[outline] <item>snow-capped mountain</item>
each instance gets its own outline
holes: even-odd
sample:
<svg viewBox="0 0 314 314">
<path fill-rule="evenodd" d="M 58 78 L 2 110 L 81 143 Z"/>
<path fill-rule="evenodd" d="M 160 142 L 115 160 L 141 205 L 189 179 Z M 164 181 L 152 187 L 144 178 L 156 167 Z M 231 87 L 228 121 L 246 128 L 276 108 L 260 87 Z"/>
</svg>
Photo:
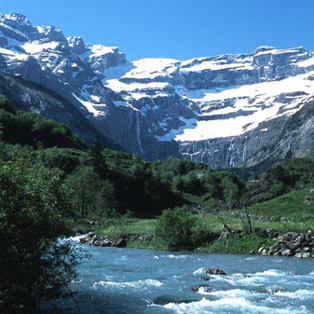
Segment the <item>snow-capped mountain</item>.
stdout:
<svg viewBox="0 0 314 314">
<path fill-rule="evenodd" d="M 2 71 L 45 86 L 66 99 L 77 109 L 103 134 L 125 147 L 128 151 L 137 153 L 148 159 L 162 159 L 171 156 L 188 158 L 192 160 L 206 163 L 215 168 L 221 168 L 238 166 L 243 164 L 250 165 L 266 159 L 272 154 L 279 158 L 307 155 L 314 146 L 312 111 L 303 117 L 301 113 L 310 106 L 314 95 L 314 54 L 301 47 L 289 49 L 276 49 L 272 47 L 260 47 L 252 54 L 228 55 L 193 59 L 184 61 L 169 59 L 143 59 L 135 61 L 128 61 L 118 48 L 86 44 L 81 37 L 73 37 L 65 38 L 61 31 L 52 26 L 34 27 L 25 16 L 17 14 L 0 14 L 0 66 Z M 297 126 L 300 132 L 293 132 L 287 125 L 301 115 L 303 119 Z M 19 98 L 29 110 L 33 110 L 26 93 Z M 42 103 L 36 110 L 48 115 Z M 289 135 L 283 132 L 289 129 Z M 68 122 L 71 128 L 71 118 Z M 297 136 L 302 133 L 302 139 Z"/>
</svg>

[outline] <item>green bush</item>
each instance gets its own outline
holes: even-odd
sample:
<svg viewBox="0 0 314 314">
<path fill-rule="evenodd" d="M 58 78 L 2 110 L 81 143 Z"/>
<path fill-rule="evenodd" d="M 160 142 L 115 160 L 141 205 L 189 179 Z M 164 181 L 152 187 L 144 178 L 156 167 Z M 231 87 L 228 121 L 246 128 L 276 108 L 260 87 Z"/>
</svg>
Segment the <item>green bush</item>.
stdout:
<svg viewBox="0 0 314 314">
<path fill-rule="evenodd" d="M 0 160 L 0 280 L 0 313 L 34 313 L 43 297 L 49 299 L 61 296 L 67 286 L 75 276 L 74 267 L 77 261 L 75 252 L 68 242 L 60 242 L 57 238 L 70 234 L 69 221 L 66 217 L 69 211 L 69 196 L 68 191 L 63 184 L 61 178 L 61 171 L 45 168 L 42 163 L 30 158 L 13 156 L 10 160 Z"/>
<path fill-rule="evenodd" d="M 170 249 L 176 250 L 181 249 L 189 249 L 194 246 L 193 233 L 193 229 L 195 228 L 197 220 L 195 217 L 188 213 L 185 207 L 176 207 L 178 208 L 164 210 L 162 215 L 158 217 L 155 230 L 155 235 L 166 243 Z"/>
<path fill-rule="evenodd" d="M 55 121 L 50 119 L 46 119 L 37 114 L 21 111 L 15 112 L 13 109 L 13 104 L 5 97 L 0 95 L 0 123 L 2 126 L 2 140 L 14 144 L 18 143 L 24 145 L 30 145 L 34 147 L 38 147 L 38 142 L 41 142 L 44 147 L 52 147 L 56 146 L 61 147 L 67 147 L 84 148 L 85 146 L 76 135 L 74 135 L 67 125 Z"/>
</svg>

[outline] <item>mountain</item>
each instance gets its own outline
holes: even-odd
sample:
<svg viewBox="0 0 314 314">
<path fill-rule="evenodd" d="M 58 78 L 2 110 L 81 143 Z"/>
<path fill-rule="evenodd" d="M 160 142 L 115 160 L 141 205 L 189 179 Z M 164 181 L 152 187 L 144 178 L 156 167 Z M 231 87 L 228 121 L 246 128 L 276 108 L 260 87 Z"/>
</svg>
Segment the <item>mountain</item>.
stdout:
<svg viewBox="0 0 314 314">
<path fill-rule="evenodd" d="M 84 127 L 71 112 L 76 112 L 86 124 L 125 148 L 129 152 L 136 153 L 149 160 L 164 159 L 171 156 L 209 164 L 213 168 L 252 166 L 267 160 L 309 156 L 314 148 L 313 124 L 314 68 L 314 54 L 301 47 L 289 49 L 278 49 L 271 47 L 261 47 L 251 54 L 227 55 L 199 58 L 183 61 L 172 59 L 145 59 L 130 61 L 115 47 L 105 47 L 101 45 L 89 45 L 80 37 L 65 37 L 60 30 L 52 26 L 34 27 L 25 16 L 18 14 L 1 14 L 0 19 L 0 68 L 8 75 L 53 91 L 66 105 L 61 101 L 54 111 L 53 104 L 48 111 L 44 102 L 34 108 L 29 101 L 29 91 L 22 93 L 14 93 L 25 110 L 40 112 L 47 117 L 64 121 L 80 136 L 90 143 L 95 135 L 91 133 L 84 134 Z M 79 133 L 77 124 L 82 125 Z"/>
<path fill-rule="evenodd" d="M 0 71 L 0 95 L 6 95 L 14 104 L 16 110 L 30 111 L 55 120 L 61 122 L 68 124 L 74 133 L 76 134 L 89 146 L 93 145 L 97 140 L 104 147 L 119 150 L 124 150 L 121 146 L 112 140 L 103 135 L 94 127 L 90 121 L 86 119 L 72 103 L 52 90 L 36 83 L 24 80 L 19 76 L 10 75 Z"/>
</svg>

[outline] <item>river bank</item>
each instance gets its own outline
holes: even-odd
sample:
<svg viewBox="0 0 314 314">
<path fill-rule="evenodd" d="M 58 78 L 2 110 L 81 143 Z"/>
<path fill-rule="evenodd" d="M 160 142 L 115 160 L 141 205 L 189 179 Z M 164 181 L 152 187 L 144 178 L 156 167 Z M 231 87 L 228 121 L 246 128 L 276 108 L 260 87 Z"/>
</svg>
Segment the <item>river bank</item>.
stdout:
<svg viewBox="0 0 314 314">
<path fill-rule="evenodd" d="M 304 189 L 280 196 L 270 201 L 264 202 L 251 207 L 241 214 L 238 210 L 226 211 L 206 210 L 202 212 L 198 209 L 193 216 L 199 221 L 197 232 L 202 234 L 201 239 L 196 241 L 190 251 L 206 253 L 251 254 L 263 254 L 304 257 L 310 256 L 314 253 L 311 231 L 314 225 L 314 205 L 306 202 L 310 190 Z M 95 220 L 83 220 L 77 221 L 74 229 L 75 233 L 85 233 L 92 232 L 98 237 L 103 246 L 111 245 L 121 237 L 120 245 L 132 248 L 165 250 L 169 249 L 166 243 L 154 236 L 157 223 L 157 219 L 142 219 L 131 217 L 126 214 L 116 218 L 105 218 L 99 221 Z M 251 226 L 251 230 L 247 230 L 248 222 Z M 109 243 L 102 243 L 106 238 Z M 95 240 L 97 246 L 99 241 Z"/>
<path fill-rule="evenodd" d="M 240 232 L 233 234 L 226 232 L 220 233 L 213 233 L 209 242 L 201 245 L 197 247 L 191 248 L 191 252 L 206 253 L 253 254 L 276 256 L 294 256 L 300 258 L 309 258 L 314 257 L 314 234 L 310 230 L 305 233 L 290 232 L 283 234 L 269 228 L 260 232 L 260 234 L 244 234 Z M 158 250 L 169 250 L 166 245 L 152 234 L 127 234 L 111 236 L 99 235 L 91 232 L 86 235 L 76 238 L 82 244 L 86 244 L 98 247 L 109 247 L 147 249 Z"/>
</svg>

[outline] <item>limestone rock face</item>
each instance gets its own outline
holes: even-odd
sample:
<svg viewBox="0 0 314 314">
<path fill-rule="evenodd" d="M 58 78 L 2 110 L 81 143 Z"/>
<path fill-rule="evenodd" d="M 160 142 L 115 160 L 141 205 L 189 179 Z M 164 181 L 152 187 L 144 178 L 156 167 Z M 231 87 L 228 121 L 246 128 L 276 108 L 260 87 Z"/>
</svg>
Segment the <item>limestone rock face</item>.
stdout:
<svg viewBox="0 0 314 314">
<path fill-rule="evenodd" d="M 172 59 L 145 59 L 130 61 L 115 47 L 88 44 L 79 36 L 65 38 L 61 30 L 51 26 L 33 26 L 25 16 L 17 14 L 1 14 L 0 19 L 0 69 L 6 73 L 47 88 L 70 103 L 99 133 L 122 145 L 125 149 L 150 160 L 163 159 L 172 156 L 205 163 L 215 168 L 250 166 L 272 159 L 308 156 L 314 147 L 313 119 L 314 73 L 314 54 L 301 47 L 286 49 L 277 49 L 273 47 L 261 47 L 251 54 L 225 55 L 192 59 L 184 61 Z M 66 113 L 65 122 L 72 126 L 75 119 Z M 36 110 L 28 102 L 24 102 L 25 109 L 31 111 Z M 89 142 L 94 141 L 90 135 L 85 135 Z M 53 119 L 54 115 L 52 109 L 49 114 Z M 31 97 L 24 93 L 24 99 Z"/>
</svg>

